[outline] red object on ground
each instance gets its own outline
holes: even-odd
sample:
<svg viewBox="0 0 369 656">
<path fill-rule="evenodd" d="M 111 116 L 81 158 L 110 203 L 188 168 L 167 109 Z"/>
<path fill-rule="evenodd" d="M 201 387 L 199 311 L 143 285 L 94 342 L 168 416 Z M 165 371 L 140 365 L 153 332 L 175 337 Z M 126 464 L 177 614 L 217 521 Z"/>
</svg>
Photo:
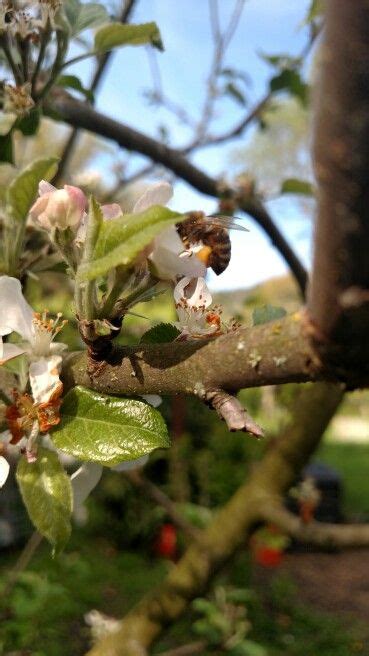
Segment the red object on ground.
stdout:
<svg viewBox="0 0 369 656">
<path fill-rule="evenodd" d="M 253 553 L 255 562 L 265 567 L 276 567 L 280 565 L 283 559 L 284 552 L 278 549 L 266 546 L 260 546 L 255 548 Z"/>
<path fill-rule="evenodd" d="M 154 553 L 158 556 L 169 559 L 174 560 L 176 555 L 177 547 L 177 531 L 175 527 L 171 524 L 165 524 L 160 527 L 158 535 L 154 543 Z"/>
</svg>

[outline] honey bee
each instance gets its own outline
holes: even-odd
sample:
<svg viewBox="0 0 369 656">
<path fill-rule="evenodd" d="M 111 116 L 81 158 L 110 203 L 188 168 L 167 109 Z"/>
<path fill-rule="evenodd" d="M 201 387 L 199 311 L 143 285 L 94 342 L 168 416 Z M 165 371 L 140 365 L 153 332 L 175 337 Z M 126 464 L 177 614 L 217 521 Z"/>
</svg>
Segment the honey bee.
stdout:
<svg viewBox="0 0 369 656">
<path fill-rule="evenodd" d="M 211 268 L 219 276 L 227 267 L 230 261 L 231 255 L 231 243 L 228 230 L 233 229 L 244 231 L 248 231 L 246 228 L 238 224 L 233 217 L 217 214 L 206 216 L 203 212 L 189 212 L 185 221 L 176 224 L 176 229 L 187 251 L 197 245 L 201 246 L 196 255 L 206 266 Z"/>
</svg>

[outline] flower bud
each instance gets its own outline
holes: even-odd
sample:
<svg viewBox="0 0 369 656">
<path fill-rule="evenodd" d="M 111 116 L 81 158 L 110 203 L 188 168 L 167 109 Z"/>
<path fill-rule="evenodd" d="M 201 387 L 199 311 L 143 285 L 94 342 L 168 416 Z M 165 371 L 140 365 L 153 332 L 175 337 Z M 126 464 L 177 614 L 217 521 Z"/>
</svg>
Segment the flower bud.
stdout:
<svg viewBox="0 0 369 656">
<path fill-rule="evenodd" d="M 67 185 L 62 189 L 58 190 L 45 181 L 41 181 L 39 188 L 39 192 L 40 196 L 31 208 L 30 213 L 31 217 L 37 221 L 44 229 L 49 230 L 56 228 L 60 230 L 65 230 L 68 228 L 77 229 L 84 215 L 87 201 L 85 195 L 79 188 Z"/>
</svg>

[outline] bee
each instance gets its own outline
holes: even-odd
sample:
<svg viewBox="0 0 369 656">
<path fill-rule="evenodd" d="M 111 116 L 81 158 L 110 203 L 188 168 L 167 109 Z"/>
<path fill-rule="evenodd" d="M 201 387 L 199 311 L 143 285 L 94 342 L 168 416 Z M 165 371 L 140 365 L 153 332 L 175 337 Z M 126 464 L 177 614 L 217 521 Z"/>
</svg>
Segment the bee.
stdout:
<svg viewBox="0 0 369 656">
<path fill-rule="evenodd" d="M 199 211 L 189 212 L 184 221 L 176 224 L 176 228 L 186 250 L 184 253 L 192 250 L 195 246 L 199 246 L 196 256 L 203 261 L 206 266 L 211 268 L 219 276 L 228 266 L 231 256 L 231 243 L 228 230 L 233 229 L 244 231 L 248 231 L 247 229 L 236 222 L 233 217 L 217 214 L 207 216 L 202 212 Z"/>
</svg>

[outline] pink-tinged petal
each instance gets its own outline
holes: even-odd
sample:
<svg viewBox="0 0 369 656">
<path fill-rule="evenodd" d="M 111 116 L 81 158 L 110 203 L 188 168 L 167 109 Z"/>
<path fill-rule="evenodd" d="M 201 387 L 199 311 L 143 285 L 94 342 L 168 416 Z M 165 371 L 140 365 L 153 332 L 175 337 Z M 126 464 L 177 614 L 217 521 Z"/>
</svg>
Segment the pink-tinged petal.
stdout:
<svg viewBox="0 0 369 656">
<path fill-rule="evenodd" d="M 85 195 L 81 189 L 75 186 L 65 185 L 64 189 L 67 193 L 74 207 L 79 210 L 80 213 L 83 213 L 85 211 L 87 203 L 87 199 Z"/>
<path fill-rule="evenodd" d="M 2 316 L 3 325 L 22 336 L 25 340 L 30 342 L 32 338 L 32 327 L 33 311 L 23 296 L 20 282 L 18 279 L 6 276 L 0 276 L 0 305 Z"/>
<path fill-rule="evenodd" d="M 48 358 L 42 358 L 30 364 L 29 371 L 29 377 L 33 398 L 36 403 L 43 403 L 48 401 L 60 384 L 59 374 L 62 360 L 61 356 L 55 355 Z"/>
<path fill-rule="evenodd" d="M 8 477 L 10 468 L 9 464 L 6 459 L 2 456 L 0 456 L 0 489 L 4 485 Z"/>
<path fill-rule="evenodd" d="M 65 185 L 63 189 L 56 189 L 44 181 L 39 186 L 40 197 L 34 204 L 30 210 L 30 214 L 33 219 L 38 221 L 43 228 L 49 230 L 56 228 L 60 230 L 64 230 L 68 228 L 77 228 L 81 222 L 85 211 L 87 200 L 85 195 L 81 189 L 73 186 Z"/>
<path fill-rule="evenodd" d="M 148 454 L 137 459 L 127 461 L 120 463 L 112 468 L 114 472 L 115 471 L 120 472 L 129 471 L 138 468 L 142 467 L 147 463 L 149 459 L 149 458 Z"/>
<path fill-rule="evenodd" d="M 8 343 L 0 343 L 0 365 L 2 365 L 6 362 L 17 357 L 22 354 L 25 353 L 25 349 L 21 348 L 14 344 Z"/>
<path fill-rule="evenodd" d="M 133 208 L 133 213 L 137 213 L 142 212 L 154 205 L 165 205 L 169 202 L 173 195 L 173 187 L 167 182 L 160 182 L 149 186 L 143 194 L 138 199 Z"/>
<path fill-rule="evenodd" d="M 77 510 L 84 502 L 100 480 L 103 471 L 103 467 L 96 463 L 84 463 L 77 471 L 72 474 L 71 478 L 71 482 L 73 490 L 73 511 Z"/>
<path fill-rule="evenodd" d="M 56 187 L 55 187 L 50 183 L 44 180 L 40 180 L 38 187 L 38 190 L 39 196 L 42 196 L 51 192 L 52 192 L 56 191 Z"/>
<path fill-rule="evenodd" d="M 48 194 L 44 194 L 37 199 L 31 208 L 29 212 L 32 219 L 39 222 L 42 227 L 49 230 L 51 226 L 48 217 L 46 213 L 47 205 L 48 207 L 49 196 Z"/>
<path fill-rule="evenodd" d="M 122 210 L 121 208 L 118 204 L 114 203 L 112 204 L 108 204 L 101 207 L 102 212 L 104 220 L 112 220 L 117 218 L 122 215 Z"/>
</svg>

